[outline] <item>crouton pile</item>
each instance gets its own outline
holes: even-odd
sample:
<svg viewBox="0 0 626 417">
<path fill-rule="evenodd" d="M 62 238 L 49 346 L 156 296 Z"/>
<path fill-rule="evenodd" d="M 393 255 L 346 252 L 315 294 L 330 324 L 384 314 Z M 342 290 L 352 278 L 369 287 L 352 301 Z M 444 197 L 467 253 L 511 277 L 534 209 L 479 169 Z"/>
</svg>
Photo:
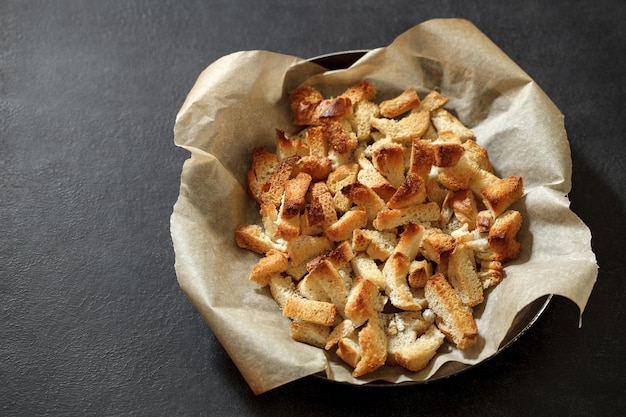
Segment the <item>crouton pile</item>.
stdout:
<svg viewBox="0 0 626 417">
<path fill-rule="evenodd" d="M 292 339 L 332 351 L 351 367 L 353 376 L 357 378 L 386 365 L 403 367 L 413 372 L 425 368 L 446 340 L 461 350 L 470 348 L 479 336 L 472 309 L 484 301 L 485 290 L 500 283 L 504 276 L 503 264 L 518 257 L 522 247 L 516 238 L 522 222 L 521 213 L 508 208 L 523 195 L 522 177 L 499 178 L 494 172 L 486 149 L 478 144 L 472 131 L 444 107 L 449 99 L 434 90 L 420 99 L 413 87 L 390 99 L 377 103 L 375 86 L 364 80 L 344 91 L 340 96 L 328 98 L 312 86 L 301 86 L 291 94 L 293 122 L 299 132 L 291 136 L 277 128 L 275 153 L 261 147 L 252 150 L 252 163 L 246 179 L 250 195 L 258 204 L 262 223 L 239 225 L 234 233 L 237 245 L 262 255 L 249 274 L 249 279 L 268 289 L 285 317 L 289 317 Z"/>
</svg>

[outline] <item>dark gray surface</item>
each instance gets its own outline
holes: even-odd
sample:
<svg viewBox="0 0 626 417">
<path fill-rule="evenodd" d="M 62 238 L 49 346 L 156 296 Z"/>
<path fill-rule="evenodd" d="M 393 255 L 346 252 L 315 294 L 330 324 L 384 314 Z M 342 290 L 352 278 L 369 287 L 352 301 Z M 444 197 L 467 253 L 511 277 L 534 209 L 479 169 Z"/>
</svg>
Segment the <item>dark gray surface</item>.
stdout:
<svg viewBox="0 0 626 417">
<path fill-rule="evenodd" d="M 617 416 L 626 413 L 624 277 L 625 112 L 626 8 L 623 1 L 526 1 L 495 5 L 487 1 L 416 2 L 412 1 L 312 2 L 272 1 L 0 1 L 0 235 L 0 416 L 68 415 L 283 415 L 534 415 Z M 384 46 L 413 25 L 434 17 L 467 17 L 534 78 L 564 113 L 574 161 L 572 208 L 590 227 L 601 273 L 579 328 L 577 307 L 557 297 L 531 330 L 502 354 L 467 373 L 432 384 L 389 389 L 348 387 L 315 379 L 301 380 L 255 398 L 220 345 L 176 284 L 168 220 L 178 192 L 180 170 L 188 153 L 173 146 L 174 117 L 200 71 L 222 55 L 239 50 L 261 49 L 307 57 L 338 51 Z"/>
</svg>

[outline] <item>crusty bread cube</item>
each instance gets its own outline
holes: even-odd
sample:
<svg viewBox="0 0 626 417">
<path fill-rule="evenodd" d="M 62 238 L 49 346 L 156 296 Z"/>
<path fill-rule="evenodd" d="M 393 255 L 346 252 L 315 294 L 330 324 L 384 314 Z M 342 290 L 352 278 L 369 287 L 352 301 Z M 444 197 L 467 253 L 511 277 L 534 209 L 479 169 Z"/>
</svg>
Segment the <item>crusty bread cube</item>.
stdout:
<svg viewBox="0 0 626 417">
<path fill-rule="evenodd" d="M 434 274 L 427 282 L 425 286 L 425 294 L 429 307 L 436 315 L 439 329 L 460 349 L 463 350 L 468 348 L 475 344 L 478 336 L 478 331 L 475 320 L 471 313 L 466 309 L 461 300 L 443 274 Z"/>
<path fill-rule="evenodd" d="M 483 293 L 483 287 L 476 270 L 476 262 L 474 256 L 474 251 L 468 246 L 464 244 L 458 244 L 450 256 L 448 266 L 448 279 L 450 283 L 456 291 L 463 303 L 469 307 L 473 307 L 483 302 L 484 298 Z"/>
<path fill-rule="evenodd" d="M 398 120 L 385 118 L 372 118 L 371 121 L 372 126 L 394 141 L 402 143 L 409 143 L 413 140 L 420 139 L 429 128 L 431 120 L 431 115 L 428 111 L 410 112 L 407 116 Z"/>
<path fill-rule="evenodd" d="M 314 346 L 325 349 L 326 341 L 330 333 L 330 327 L 324 325 L 303 321 L 296 320 L 290 323 L 291 336 L 294 340 Z"/>
<path fill-rule="evenodd" d="M 330 326 L 335 322 L 336 310 L 336 306 L 331 303 L 296 297 L 290 297 L 285 304 L 283 311 L 283 316 L 293 319 L 301 320 L 326 326 Z"/>
</svg>

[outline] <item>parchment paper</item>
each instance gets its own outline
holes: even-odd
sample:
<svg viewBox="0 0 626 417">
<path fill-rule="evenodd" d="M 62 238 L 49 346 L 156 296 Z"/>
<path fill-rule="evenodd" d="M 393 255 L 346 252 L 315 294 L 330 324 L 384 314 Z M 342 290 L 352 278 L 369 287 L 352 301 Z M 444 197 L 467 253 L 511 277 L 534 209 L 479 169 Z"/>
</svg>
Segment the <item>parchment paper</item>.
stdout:
<svg viewBox="0 0 626 417">
<path fill-rule="evenodd" d="M 568 192 L 571 186 L 571 157 L 562 114 L 534 81 L 471 23 L 457 18 L 427 21 L 402 34 L 388 47 L 372 50 L 348 69 L 326 72 L 324 68 L 300 58 L 263 51 L 244 51 L 221 58 L 202 72 L 176 117 L 175 143 L 192 153 L 182 168 L 180 193 L 171 218 L 171 233 L 175 250 L 177 276 L 181 287 L 209 325 L 256 395 L 309 374 L 324 372 L 329 379 L 359 384 L 375 380 L 398 382 L 427 380 L 443 363 L 453 360 L 470 365 L 494 355 L 519 310 L 545 294 L 559 294 L 578 304 L 581 316 L 596 280 L 598 266 L 590 245 L 591 232 L 569 208 Z M 340 94 L 345 88 L 363 79 L 371 81 L 378 90 L 377 101 L 389 98 L 412 86 L 422 95 L 435 88 L 451 99 L 447 106 L 475 133 L 478 143 L 486 147 L 498 176 L 522 175 L 526 194 L 513 208 L 522 212 L 524 225 L 518 236 L 524 248 L 518 260 L 505 266 L 506 279 L 487 293 L 486 301 L 475 312 L 481 338 L 474 348 L 464 352 L 444 346 L 428 368 L 415 374 L 398 367 L 386 367 L 359 380 L 352 378 L 349 370 L 335 355 L 290 339 L 289 324 L 267 291 L 246 278 L 259 256 L 236 246 L 233 231 L 238 224 L 261 223 L 257 205 L 245 193 L 245 174 L 250 165 L 252 148 L 262 145 L 274 150 L 275 127 L 294 134 L 288 96 L 300 83 L 313 84 L 327 96 Z"/>
</svg>

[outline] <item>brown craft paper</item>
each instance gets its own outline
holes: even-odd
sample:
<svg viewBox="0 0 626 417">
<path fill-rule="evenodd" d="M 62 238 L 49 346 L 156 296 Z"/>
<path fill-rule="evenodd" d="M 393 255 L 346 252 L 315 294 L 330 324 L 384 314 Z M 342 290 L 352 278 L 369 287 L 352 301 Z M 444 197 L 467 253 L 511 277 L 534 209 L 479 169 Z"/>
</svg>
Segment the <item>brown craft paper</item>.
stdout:
<svg viewBox="0 0 626 417">
<path fill-rule="evenodd" d="M 472 24 L 459 18 L 427 21 L 402 34 L 389 47 L 372 50 L 346 70 L 329 71 L 300 58 L 263 51 L 238 52 L 217 60 L 200 75 L 178 114 L 175 126 L 175 143 L 192 153 L 182 169 L 180 193 L 170 220 L 176 259 L 176 273 L 181 287 L 205 319 L 254 392 L 258 394 L 307 375 L 322 373 L 329 379 L 359 384 L 378 379 L 394 383 L 429 379 L 445 362 L 456 361 L 471 365 L 482 361 L 496 353 L 516 314 L 535 299 L 548 294 L 559 294 L 576 302 L 582 314 L 597 277 L 597 263 L 590 244 L 591 232 L 569 208 L 568 192 L 571 186 L 571 157 L 562 114 L 533 80 Z M 284 318 L 267 290 L 246 279 L 251 268 L 260 256 L 236 246 L 233 231 L 238 224 L 261 224 L 257 206 L 245 192 L 245 174 L 250 165 L 252 148 L 263 145 L 274 151 L 275 127 L 294 134 L 288 93 L 303 83 L 315 85 L 326 96 L 337 95 L 363 78 L 373 83 L 378 91 L 376 102 L 393 96 L 412 86 L 423 96 L 434 88 L 451 99 L 447 106 L 476 134 L 477 142 L 486 147 L 498 176 L 519 175 L 524 178 L 525 196 L 512 207 L 523 214 L 523 227 L 518 236 L 524 248 L 519 259 L 505 266 L 506 279 L 487 293 L 486 301 L 474 311 L 481 337 L 475 347 L 463 352 L 445 345 L 427 368 L 415 374 L 398 367 L 385 367 L 356 381 L 335 354 L 290 339 L 288 318 Z"/>
</svg>

